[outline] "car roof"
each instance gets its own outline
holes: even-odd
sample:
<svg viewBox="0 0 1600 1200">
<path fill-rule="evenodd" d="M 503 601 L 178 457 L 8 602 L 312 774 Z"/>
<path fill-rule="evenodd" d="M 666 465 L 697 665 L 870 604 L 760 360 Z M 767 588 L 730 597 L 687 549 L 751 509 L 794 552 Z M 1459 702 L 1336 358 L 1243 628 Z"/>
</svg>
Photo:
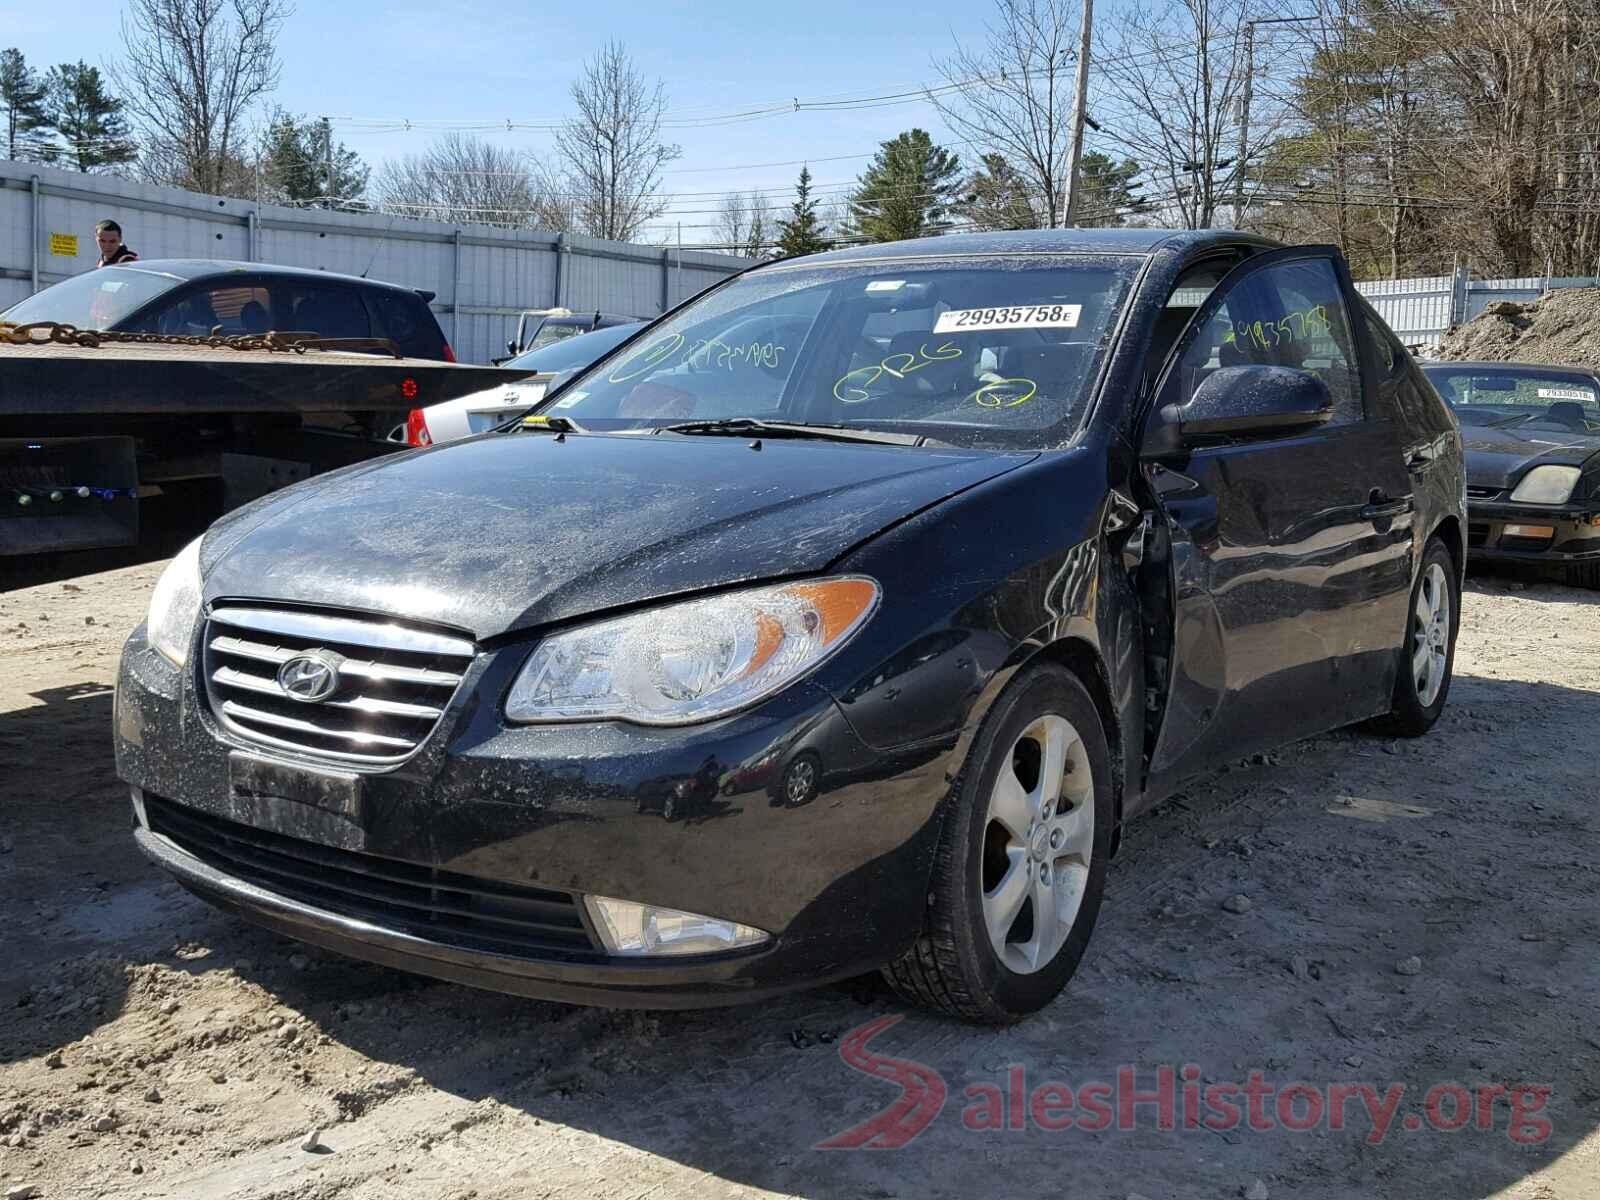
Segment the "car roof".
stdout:
<svg viewBox="0 0 1600 1200">
<path fill-rule="evenodd" d="M 1426 370 L 1443 370 L 1462 369 L 1487 373 L 1506 373 L 1520 370 L 1580 377 L 1593 381 L 1597 378 L 1597 371 L 1583 366 L 1485 360 L 1426 360 L 1418 363 Z"/>
<path fill-rule="evenodd" d="M 414 296 L 421 294 L 415 289 L 382 281 L 308 268 L 256 262 L 203 259 L 141 259 L 133 262 L 114 264 L 114 269 L 167 276 L 176 280 L 187 282 L 246 273 L 261 276 L 273 276 L 297 280 L 312 279 L 401 292 Z"/>
<path fill-rule="evenodd" d="M 1249 244 L 1271 249 L 1280 243 L 1232 230 L 1179 230 L 1150 228 L 1094 229 L 1069 228 L 1063 229 L 962 233 L 894 242 L 866 244 L 785 261 L 786 265 L 801 261 L 821 265 L 865 260 L 966 255 L 995 255 L 1073 253 L 1146 256 L 1164 248 L 1186 252 L 1211 246 Z"/>
</svg>

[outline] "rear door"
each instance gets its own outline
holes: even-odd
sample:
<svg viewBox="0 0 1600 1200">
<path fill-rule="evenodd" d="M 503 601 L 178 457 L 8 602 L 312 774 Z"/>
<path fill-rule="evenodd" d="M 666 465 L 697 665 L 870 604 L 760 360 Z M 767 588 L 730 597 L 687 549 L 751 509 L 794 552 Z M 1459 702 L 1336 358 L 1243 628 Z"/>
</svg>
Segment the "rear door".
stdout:
<svg viewBox="0 0 1600 1200">
<path fill-rule="evenodd" d="M 1171 679 L 1151 761 L 1152 785 L 1300 736 L 1345 724 L 1386 710 L 1403 633 L 1410 580 L 1412 497 L 1398 430 L 1366 404 L 1372 374 L 1352 333 L 1350 285 L 1341 260 L 1331 248 L 1303 247 L 1257 256 L 1229 273 L 1197 312 L 1157 390 L 1156 405 L 1183 404 L 1208 374 L 1220 367 L 1258 363 L 1305 369 L 1325 381 L 1335 406 L 1331 421 L 1303 434 L 1236 441 L 1193 450 L 1186 459 L 1145 468 L 1171 538 L 1175 619 Z"/>
</svg>

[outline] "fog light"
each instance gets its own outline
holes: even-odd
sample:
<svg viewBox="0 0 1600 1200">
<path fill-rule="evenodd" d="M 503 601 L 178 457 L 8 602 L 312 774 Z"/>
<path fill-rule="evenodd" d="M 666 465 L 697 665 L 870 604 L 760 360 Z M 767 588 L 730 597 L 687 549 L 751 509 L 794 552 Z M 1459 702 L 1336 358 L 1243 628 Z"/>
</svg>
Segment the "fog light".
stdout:
<svg viewBox="0 0 1600 1200">
<path fill-rule="evenodd" d="M 1507 523 L 1503 529 L 1503 535 L 1533 538 L 1553 537 L 1555 530 L 1553 526 L 1545 525 L 1521 524 Z"/>
<path fill-rule="evenodd" d="M 770 935 L 758 929 L 734 922 L 676 910 L 600 896 L 590 896 L 585 898 L 590 915 L 607 951 L 616 955 L 651 956 L 706 954 L 757 946 L 770 940 Z"/>
</svg>

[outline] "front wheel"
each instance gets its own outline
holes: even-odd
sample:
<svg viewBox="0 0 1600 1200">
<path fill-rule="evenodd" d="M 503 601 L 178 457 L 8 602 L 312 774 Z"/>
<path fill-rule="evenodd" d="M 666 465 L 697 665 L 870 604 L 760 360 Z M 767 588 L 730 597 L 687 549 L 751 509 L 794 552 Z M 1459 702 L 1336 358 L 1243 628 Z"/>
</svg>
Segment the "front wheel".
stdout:
<svg viewBox="0 0 1600 1200">
<path fill-rule="evenodd" d="M 1062 991 L 1084 953 L 1101 901 L 1114 817 L 1109 748 L 1097 708 L 1077 677 L 1053 664 L 1032 669 L 1011 683 L 986 719 L 951 796 L 935 864 L 924 929 L 910 949 L 884 970 L 889 983 L 906 998 L 970 1022 L 1008 1024 L 1044 1007 Z"/>
<path fill-rule="evenodd" d="M 1449 551 L 1438 537 L 1430 540 L 1424 553 L 1422 566 L 1411 593 L 1406 637 L 1402 645 L 1391 711 L 1376 723 L 1378 732 L 1407 737 L 1418 737 L 1430 730 L 1443 710 L 1453 674 L 1453 658 L 1459 621 L 1460 603 L 1455 564 Z"/>
</svg>

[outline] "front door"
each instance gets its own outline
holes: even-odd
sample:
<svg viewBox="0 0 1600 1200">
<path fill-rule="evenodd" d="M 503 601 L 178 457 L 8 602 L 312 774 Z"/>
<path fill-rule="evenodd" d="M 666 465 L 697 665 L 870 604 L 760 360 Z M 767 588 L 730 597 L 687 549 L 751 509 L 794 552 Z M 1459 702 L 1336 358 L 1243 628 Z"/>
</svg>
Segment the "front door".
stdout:
<svg viewBox="0 0 1600 1200">
<path fill-rule="evenodd" d="M 1412 486 L 1393 425 L 1367 412 L 1365 372 L 1351 332 L 1346 277 L 1337 255 L 1324 248 L 1296 248 L 1255 257 L 1231 272 L 1198 310 L 1156 392 L 1157 405 L 1182 404 L 1209 373 L 1223 366 L 1263 363 L 1309 370 L 1326 383 L 1335 407 L 1331 420 L 1309 432 L 1196 448 L 1184 459 L 1145 468 L 1170 538 L 1175 622 L 1170 682 L 1150 765 L 1151 788 L 1254 750 L 1386 712 L 1404 630 L 1411 575 Z"/>
</svg>

